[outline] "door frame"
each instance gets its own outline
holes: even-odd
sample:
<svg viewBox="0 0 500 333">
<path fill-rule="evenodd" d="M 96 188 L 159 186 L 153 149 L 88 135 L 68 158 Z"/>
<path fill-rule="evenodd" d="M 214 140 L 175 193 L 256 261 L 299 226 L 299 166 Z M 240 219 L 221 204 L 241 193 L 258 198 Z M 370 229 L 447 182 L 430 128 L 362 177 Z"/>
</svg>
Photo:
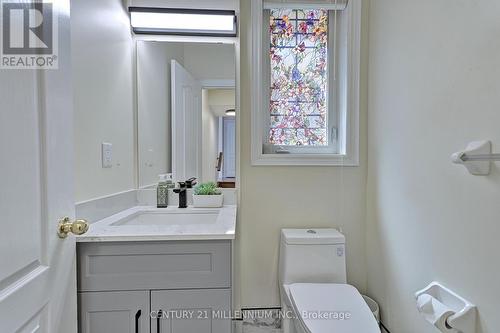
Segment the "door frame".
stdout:
<svg viewBox="0 0 500 333">
<path fill-rule="evenodd" d="M 225 163 L 227 155 L 224 150 L 224 149 L 226 142 L 225 137 L 226 139 L 226 130 L 227 122 L 233 122 L 234 120 L 234 128 L 235 126 L 235 121 L 234 117 L 226 116 L 222 116 L 224 117 L 220 117 L 220 121 L 219 124 L 220 128 L 219 133 L 219 140 L 221 140 L 220 145 L 221 149 L 219 150 L 223 152 L 222 171 L 222 178 L 224 179 L 235 178 L 236 174 L 235 173 L 235 177 L 228 177 L 226 173 L 226 170 Z M 234 137 L 235 145 L 236 143 L 236 132 Z M 235 152 L 235 163 L 236 161 L 236 150 Z"/>
</svg>

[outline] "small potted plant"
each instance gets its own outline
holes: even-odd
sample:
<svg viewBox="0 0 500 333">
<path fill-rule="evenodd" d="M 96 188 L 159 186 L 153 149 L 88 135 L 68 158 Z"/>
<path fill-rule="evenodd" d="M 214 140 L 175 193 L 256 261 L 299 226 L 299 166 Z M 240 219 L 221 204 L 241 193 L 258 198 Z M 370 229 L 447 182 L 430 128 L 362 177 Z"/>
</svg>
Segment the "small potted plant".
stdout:
<svg viewBox="0 0 500 333">
<path fill-rule="evenodd" d="M 223 195 L 214 182 L 209 182 L 205 183 L 198 184 L 194 189 L 193 202 L 194 207 L 205 208 L 215 208 L 222 207 L 223 203 Z"/>
</svg>

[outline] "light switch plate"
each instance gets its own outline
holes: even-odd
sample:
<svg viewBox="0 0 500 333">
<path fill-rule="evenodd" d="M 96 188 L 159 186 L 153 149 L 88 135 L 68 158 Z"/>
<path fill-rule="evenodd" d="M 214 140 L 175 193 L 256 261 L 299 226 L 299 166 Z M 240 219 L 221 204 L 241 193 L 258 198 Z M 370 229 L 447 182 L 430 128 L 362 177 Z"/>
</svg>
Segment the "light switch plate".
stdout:
<svg viewBox="0 0 500 333">
<path fill-rule="evenodd" d="M 111 168 L 112 166 L 112 144 L 103 142 L 102 145 L 102 168 Z"/>
</svg>

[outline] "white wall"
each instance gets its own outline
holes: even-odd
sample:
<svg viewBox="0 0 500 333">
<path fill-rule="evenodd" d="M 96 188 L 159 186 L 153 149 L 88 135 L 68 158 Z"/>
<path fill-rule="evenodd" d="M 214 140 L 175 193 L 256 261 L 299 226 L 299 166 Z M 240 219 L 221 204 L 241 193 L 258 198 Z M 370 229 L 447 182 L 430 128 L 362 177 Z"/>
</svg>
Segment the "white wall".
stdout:
<svg viewBox="0 0 500 333">
<path fill-rule="evenodd" d="M 134 116 L 134 75 L 135 67 L 133 53 L 134 42 L 131 35 L 128 15 L 120 0 L 109 0 L 105 2 L 74 0 L 72 4 L 72 55 L 75 98 L 76 201 L 81 201 L 135 188 L 135 160 L 136 156 Z M 233 45 L 168 43 L 139 41 L 138 56 L 138 133 L 139 187 L 156 183 L 158 174 L 170 171 L 170 82 L 169 61 L 174 58 L 183 64 L 186 55 L 186 68 L 198 79 L 235 79 L 234 49 Z M 113 143 L 113 168 L 101 168 L 101 142 Z"/>
<path fill-rule="evenodd" d="M 371 2 L 370 19 L 369 122 L 368 223 L 367 235 L 368 271 L 368 290 L 381 304 L 384 322 L 393 333 L 431 333 L 436 331 L 417 314 L 413 293 L 433 280 L 438 280 L 479 306 L 480 322 L 478 333 L 496 333 L 500 324 L 500 267 L 497 262 L 500 245 L 498 241 L 500 206 L 500 172 L 497 164 L 489 177 L 473 177 L 461 166 L 450 163 L 450 154 L 465 147 L 470 140 L 491 139 L 495 150 L 500 152 L 500 42 L 500 2 L 496 0 L 469 1 L 433 0 L 377 0 Z"/>
<path fill-rule="evenodd" d="M 137 69 L 138 111 L 138 134 L 139 186 L 142 187 L 157 183 L 159 174 L 171 172 L 171 70 L 171 59 L 183 64 L 184 46 L 180 43 L 173 43 L 137 41 Z"/>
<path fill-rule="evenodd" d="M 193 76 L 199 80 L 216 79 L 231 80 L 235 80 L 235 55 L 234 46 L 229 44 L 191 43 L 184 43 L 184 63 L 185 67 Z"/>
<path fill-rule="evenodd" d="M 213 108 L 211 109 L 220 116 L 225 116 L 225 111 L 230 108 L 234 108 L 236 103 L 235 98 L 235 89 L 210 89 L 208 92 L 208 104 Z"/>
<path fill-rule="evenodd" d="M 242 0 L 240 4 L 241 8 L 241 73 L 241 110 L 240 114 L 241 134 L 240 158 L 241 166 L 241 197 L 239 211 L 236 266 L 237 276 L 241 277 L 241 289 L 238 301 L 245 307 L 278 306 L 279 302 L 277 276 L 280 229 L 288 227 L 297 228 L 342 226 L 347 238 L 347 258 L 348 280 L 362 291 L 366 289 L 365 233 L 366 146 L 366 95 L 367 25 L 363 26 L 361 107 L 360 122 L 360 167 L 256 167 L 251 165 L 250 155 L 251 139 L 250 127 L 251 87 L 251 50 L 250 1 Z M 367 22 L 368 7 L 364 6 L 364 22 Z"/>
<path fill-rule="evenodd" d="M 203 138 L 202 147 L 202 181 L 205 182 L 211 181 L 216 182 L 216 160 L 218 153 L 218 132 L 219 128 L 217 116 L 212 111 L 210 107 L 209 96 L 211 91 L 204 89 L 202 91 L 202 134 Z"/>
<path fill-rule="evenodd" d="M 128 15 L 120 0 L 71 0 L 71 30 L 75 125 L 75 158 L 76 200 L 81 201 L 134 188 L 135 184 L 134 141 L 134 123 L 133 48 Z M 113 167 L 105 170 L 101 166 L 101 142 L 109 142 L 113 144 Z"/>
</svg>

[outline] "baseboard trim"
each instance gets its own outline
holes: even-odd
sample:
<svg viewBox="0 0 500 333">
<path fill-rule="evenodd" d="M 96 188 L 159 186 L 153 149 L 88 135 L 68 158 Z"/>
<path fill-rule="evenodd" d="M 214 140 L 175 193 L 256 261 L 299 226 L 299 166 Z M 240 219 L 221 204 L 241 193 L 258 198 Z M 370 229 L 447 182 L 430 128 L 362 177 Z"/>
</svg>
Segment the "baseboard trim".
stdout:
<svg viewBox="0 0 500 333">
<path fill-rule="evenodd" d="M 237 318 L 233 318 L 232 321 L 243 321 L 243 312 L 248 311 L 256 311 L 275 310 L 281 310 L 281 307 L 244 307 L 246 308 L 241 308 L 240 312 L 239 310 L 240 315 L 241 316 Z"/>
</svg>

